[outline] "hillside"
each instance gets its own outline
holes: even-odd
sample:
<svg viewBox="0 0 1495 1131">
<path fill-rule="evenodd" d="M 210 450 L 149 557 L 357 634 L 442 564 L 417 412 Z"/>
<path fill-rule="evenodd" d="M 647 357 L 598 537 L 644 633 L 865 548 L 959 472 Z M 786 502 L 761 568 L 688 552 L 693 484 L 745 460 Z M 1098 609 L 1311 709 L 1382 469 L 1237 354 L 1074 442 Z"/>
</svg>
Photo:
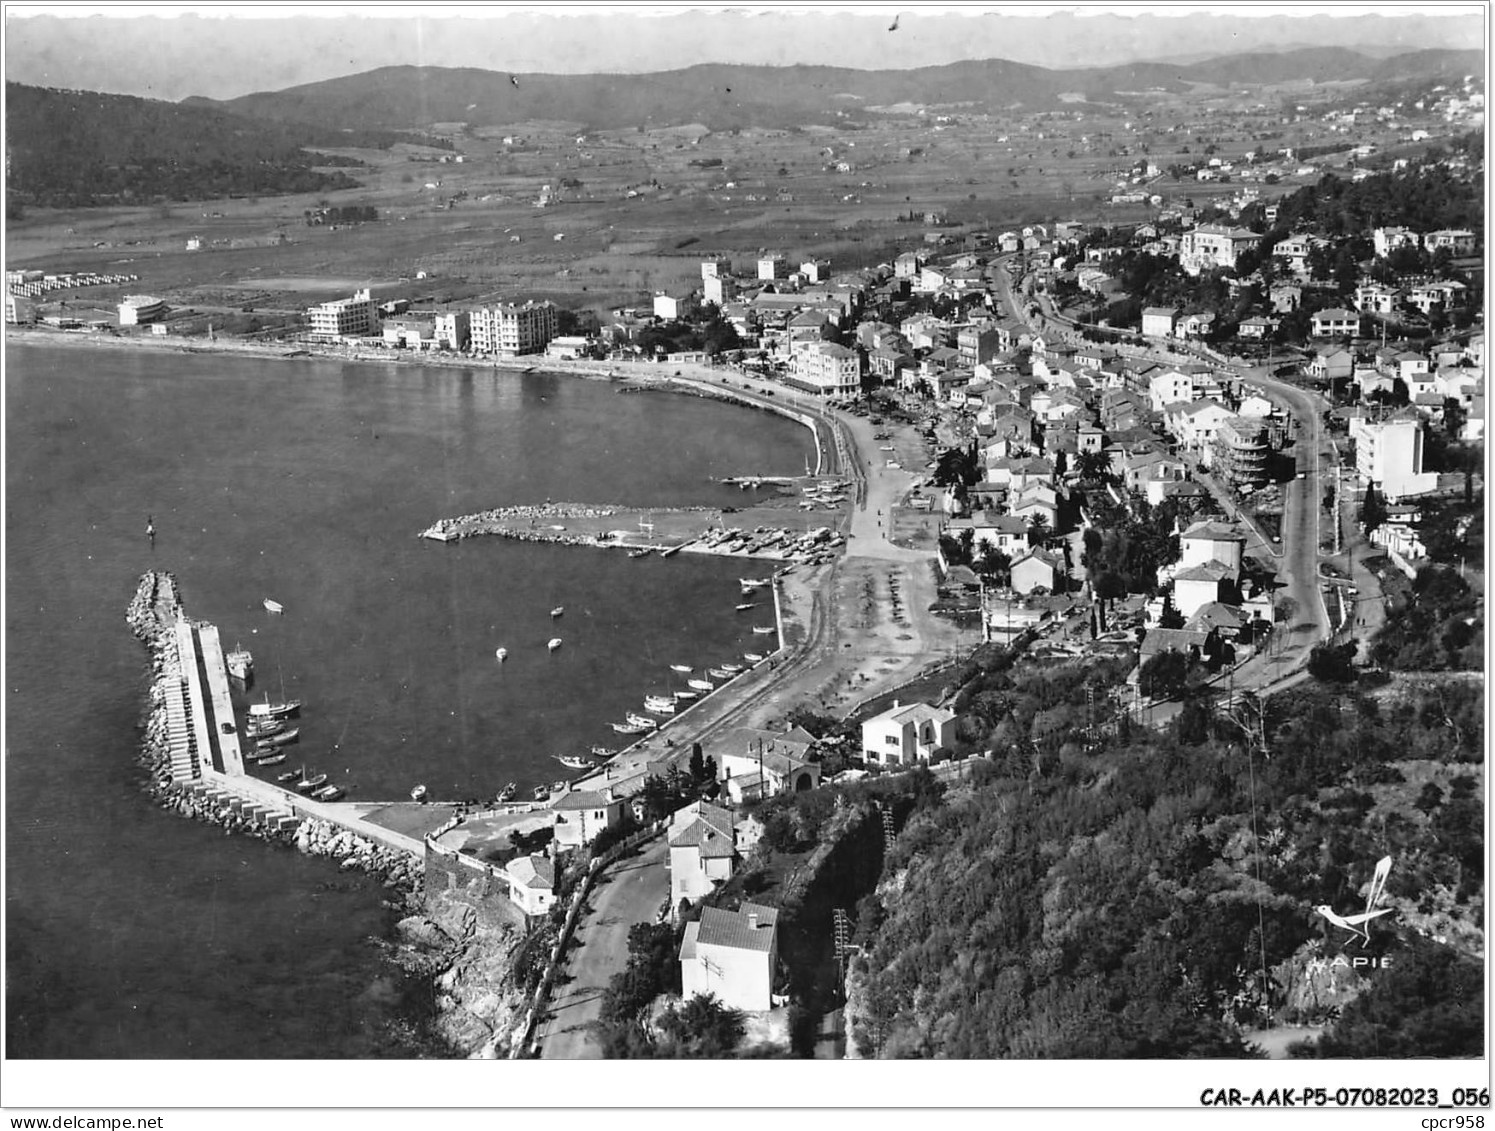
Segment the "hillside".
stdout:
<svg viewBox="0 0 1495 1131">
<path fill-rule="evenodd" d="M 384 133 L 353 134 L 296 123 L 255 122 L 215 108 L 83 91 L 62 91 L 7 82 L 6 140 L 11 202 L 58 207 L 320 191 L 357 186 L 345 173 L 316 172 L 315 166 L 358 163 L 307 152 L 307 146 L 390 145 L 399 135 Z"/>
<path fill-rule="evenodd" d="M 997 59 L 904 70 L 869 71 L 813 66 L 776 67 L 708 64 L 659 73 L 598 75 L 514 74 L 470 68 L 397 66 L 217 103 L 193 98 L 192 104 L 217 107 L 261 121 L 302 122 L 354 129 L 414 129 L 441 121 L 464 121 L 478 127 L 544 119 L 578 122 L 596 129 L 675 125 L 700 121 L 715 129 L 751 126 L 790 126 L 835 120 L 838 112 L 860 116 L 875 107 L 907 103 L 995 112 L 1017 107 L 1032 111 L 1062 106 L 1077 93 L 1092 102 L 1120 102 L 1149 90 L 1186 91 L 1192 84 L 1253 85 L 1297 81 L 1383 80 L 1407 75 L 1481 72 L 1484 59 L 1479 51 L 1427 50 L 1380 59 L 1344 49 L 1307 48 L 1286 53 L 1241 55 L 1190 64 L 1138 63 L 1102 68 L 1057 70 Z"/>
</svg>

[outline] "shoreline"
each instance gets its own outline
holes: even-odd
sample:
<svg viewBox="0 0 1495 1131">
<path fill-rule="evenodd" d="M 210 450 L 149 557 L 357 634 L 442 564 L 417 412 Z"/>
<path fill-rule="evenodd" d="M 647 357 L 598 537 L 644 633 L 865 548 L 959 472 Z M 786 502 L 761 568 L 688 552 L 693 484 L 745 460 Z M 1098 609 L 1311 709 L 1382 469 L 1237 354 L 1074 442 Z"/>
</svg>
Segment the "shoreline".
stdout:
<svg viewBox="0 0 1495 1131">
<path fill-rule="evenodd" d="M 197 343 L 180 338 L 46 330 L 7 325 L 5 343 L 60 348 L 137 350 L 145 352 L 196 355 L 222 355 L 280 361 L 339 361 L 351 363 L 512 372 L 520 376 L 539 373 L 615 383 L 640 390 L 671 390 L 772 413 L 798 422 L 811 430 L 816 453 L 816 476 L 824 473 L 824 448 L 815 416 L 791 406 L 769 403 L 737 395 L 712 383 L 713 367 L 690 363 L 576 360 L 531 356 L 478 358 L 433 351 L 417 353 L 389 350 L 369 353 L 352 347 L 319 346 L 296 343 L 269 344 L 234 338 Z"/>
</svg>

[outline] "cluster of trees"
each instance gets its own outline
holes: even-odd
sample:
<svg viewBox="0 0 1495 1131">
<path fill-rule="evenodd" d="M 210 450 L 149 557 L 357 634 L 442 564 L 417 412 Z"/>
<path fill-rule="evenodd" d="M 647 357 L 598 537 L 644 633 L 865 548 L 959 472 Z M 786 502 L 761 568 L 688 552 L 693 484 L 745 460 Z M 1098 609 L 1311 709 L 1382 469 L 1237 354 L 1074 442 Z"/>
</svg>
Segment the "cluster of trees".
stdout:
<svg viewBox="0 0 1495 1131">
<path fill-rule="evenodd" d="M 303 214 L 306 224 L 312 226 L 323 224 L 331 225 L 364 223 L 378 221 L 378 209 L 371 205 L 354 205 L 343 206 L 321 206 L 314 210 L 305 210 Z"/>
<path fill-rule="evenodd" d="M 1075 739 L 1085 683 L 1120 677 L 1091 667 L 1024 671 L 1010 665 L 1002 672 L 1026 695 L 1070 713 L 1066 738 L 1000 749 L 983 782 L 914 813 L 883 868 L 899 882 L 860 906 L 859 936 L 869 949 L 854 965 L 865 1005 L 851 1036 L 868 1055 L 956 1057 L 1237 1057 L 1251 1055 L 1242 1032 L 1270 1018 L 1303 1017 L 1288 995 L 1309 957 L 1337 954 L 1342 936 L 1311 910 L 1317 905 L 1350 906 L 1362 898 L 1370 862 L 1389 853 L 1397 860 L 1387 892 L 1398 913 L 1386 917 L 1379 945 L 1397 956 L 1398 979 L 1377 978 L 1330 1029 L 1318 1055 L 1480 1055 L 1483 989 L 1476 956 L 1422 937 L 1415 924 L 1437 891 L 1454 900 L 1454 915 L 1477 925 L 1484 891 L 1477 779 L 1460 771 L 1446 791 L 1411 790 L 1397 764 L 1419 758 L 1445 766 L 1481 760 L 1480 689 L 1443 688 L 1435 695 L 1391 704 L 1319 685 L 1246 705 L 1235 719 L 1200 701 L 1162 733 L 1116 725 L 1084 748 Z M 1420 1049 L 1415 1044 L 1439 1026 L 1443 1034 Z M 973 709 L 990 692 L 967 689 Z"/>
<path fill-rule="evenodd" d="M 680 352 L 701 350 L 711 356 L 724 352 L 743 348 L 743 344 L 735 328 L 730 321 L 722 317 L 720 310 L 713 304 L 707 304 L 696 321 L 676 321 L 647 326 L 640 330 L 636 339 L 637 345 L 646 352 Z"/>
<path fill-rule="evenodd" d="M 1484 665 L 1483 603 L 1455 568 L 1434 564 L 1419 571 L 1415 580 L 1388 613 L 1387 621 L 1375 639 L 1371 654 L 1375 662 L 1387 668 L 1406 671 L 1482 670 Z"/>
<path fill-rule="evenodd" d="M 1398 172 L 1373 175 L 1357 182 L 1330 173 L 1279 201 L 1276 228 L 1285 233 L 1310 229 L 1331 238 L 1362 235 L 1379 226 L 1406 226 L 1420 232 L 1446 228 L 1466 228 L 1478 232 L 1484 227 L 1484 195 L 1479 177 L 1466 177 L 1440 164 L 1422 162 Z"/>
<path fill-rule="evenodd" d="M 1106 492 L 1098 491 L 1087 494 L 1087 506 L 1091 509 L 1092 525 L 1084 531 L 1081 563 L 1091 578 L 1096 596 L 1103 598 L 1125 597 L 1128 593 L 1152 594 L 1157 589 L 1157 569 L 1179 558 L 1179 540 L 1174 528 L 1181 515 L 1178 504 L 1171 498 L 1154 507 L 1136 493 L 1130 494 L 1129 507 L 1116 505 Z"/>
<path fill-rule="evenodd" d="M 313 166 L 362 164 L 354 159 L 309 152 L 307 146 L 387 146 L 404 136 L 384 131 L 349 134 L 294 122 L 260 122 L 209 107 L 82 91 L 62 91 L 7 82 L 7 147 L 10 166 L 8 190 L 21 202 L 50 207 L 75 207 L 123 201 L 141 202 L 324 191 L 358 187 L 344 172 L 320 172 Z"/>
</svg>

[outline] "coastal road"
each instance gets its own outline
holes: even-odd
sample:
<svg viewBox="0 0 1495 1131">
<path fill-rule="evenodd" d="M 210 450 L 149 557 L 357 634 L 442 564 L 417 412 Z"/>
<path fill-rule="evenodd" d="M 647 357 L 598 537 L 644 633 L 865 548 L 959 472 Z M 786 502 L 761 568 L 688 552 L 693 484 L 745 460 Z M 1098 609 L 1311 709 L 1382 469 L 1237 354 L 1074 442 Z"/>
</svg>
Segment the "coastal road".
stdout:
<svg viewBox="0 0 1495 1131">
<path fill-rule="evenodd" d="M 653 923 L 669 892 L 669 873 L 665 866 L 668 850 L 666 838 L 661 837 L 647 845 L 641 854 L 621 859 L 605 871 L 590 897 L 590 909 L 579 918 L 573 946 L 560 972 L 560 978 L 552 992 L 549 1014 L 538 1028 L 542 1059 L 559 1060 L 602 1059 L 602 1048 L 590 1026 L 600 1015 L 602 996 L 612 976 L 625 969 L 628 958 L 628 931 L 635 923 Z"/>
</svg>

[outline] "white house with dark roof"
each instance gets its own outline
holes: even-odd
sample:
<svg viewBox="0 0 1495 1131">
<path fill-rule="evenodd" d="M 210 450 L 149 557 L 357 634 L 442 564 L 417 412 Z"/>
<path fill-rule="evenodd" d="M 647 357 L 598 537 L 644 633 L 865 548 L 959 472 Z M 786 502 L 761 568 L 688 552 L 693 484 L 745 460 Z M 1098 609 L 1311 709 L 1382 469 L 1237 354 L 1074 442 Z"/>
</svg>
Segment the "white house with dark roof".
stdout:
<svg viewBox="0 0 1495 1131">
<path fill-rule="evenodd" d="M 706 752 L 717 762 L 719 778 L 733 803 L 790 792 L 802 792 L 819 786 L 820 764 L 811 761 L 809 756 L 816 739 L 799 726 L 782 733 L 752 728 L 736 728 L 711 741 Z"/>
<path fill-rule="evenodd" d="M 886 766 L 910 766 L 930 759 L 936 749 L 952 745 L 955 735 L 955 711 L 923 703 L 901 704 L 896 699 L 890 708 L 862 723 L 862 752 L 867 761 Z"/>
<path fill-rule="evenodd" d="M 1032 550 L 1013 560 L 1010 570 L 1010 585 L 1015 592 L 1026 595 L 1040 588 L 1055 594 L 1065 589 L 1064 580 L 1066 575 L 1061 558 L 1057 555 L 1044 550 Z"/>
<path fill-rule="evenodd" d="M 569 789 L 552 803 L 555 845 L 559 848 L 573 848 L 585 846 L 604 830 L 619 823 L 622 817 L 623 802 L 613 797 L 611 790 L 605 792 L 589 791 L 573 791 Z"/>
<path fill-rule="evenodd" d="M 505 870 L 509 883 L 510 899 L 528 916 L 540 916 L 549 912 L 555 901 L 555 873 L 553 861 L 548 857 L 541 855 L 518 856 L 506 864 Z"/>
<path fill-rule="evenodd" d="M 711 994 L 729 1008 L 750 1012 L 771 1010 L 773 977 L 777 961 L 777 909 L 744 901 L 737 912 L 711 907 L 703 908 L 700 921 L 687 923 L 679 954 L 683 998 Z"/>
<path fill-rule="evenodd" d="M 671 909 L 678 908 L 682 900 L 696 901 L 713 891 L 717 885 L 731 878 L 736 854 L 736 838 L 733 814 L 725 809 L 700 800 L 673 813 L 668 829 L 669 863 L 671 882 Z"/>
</svg>

